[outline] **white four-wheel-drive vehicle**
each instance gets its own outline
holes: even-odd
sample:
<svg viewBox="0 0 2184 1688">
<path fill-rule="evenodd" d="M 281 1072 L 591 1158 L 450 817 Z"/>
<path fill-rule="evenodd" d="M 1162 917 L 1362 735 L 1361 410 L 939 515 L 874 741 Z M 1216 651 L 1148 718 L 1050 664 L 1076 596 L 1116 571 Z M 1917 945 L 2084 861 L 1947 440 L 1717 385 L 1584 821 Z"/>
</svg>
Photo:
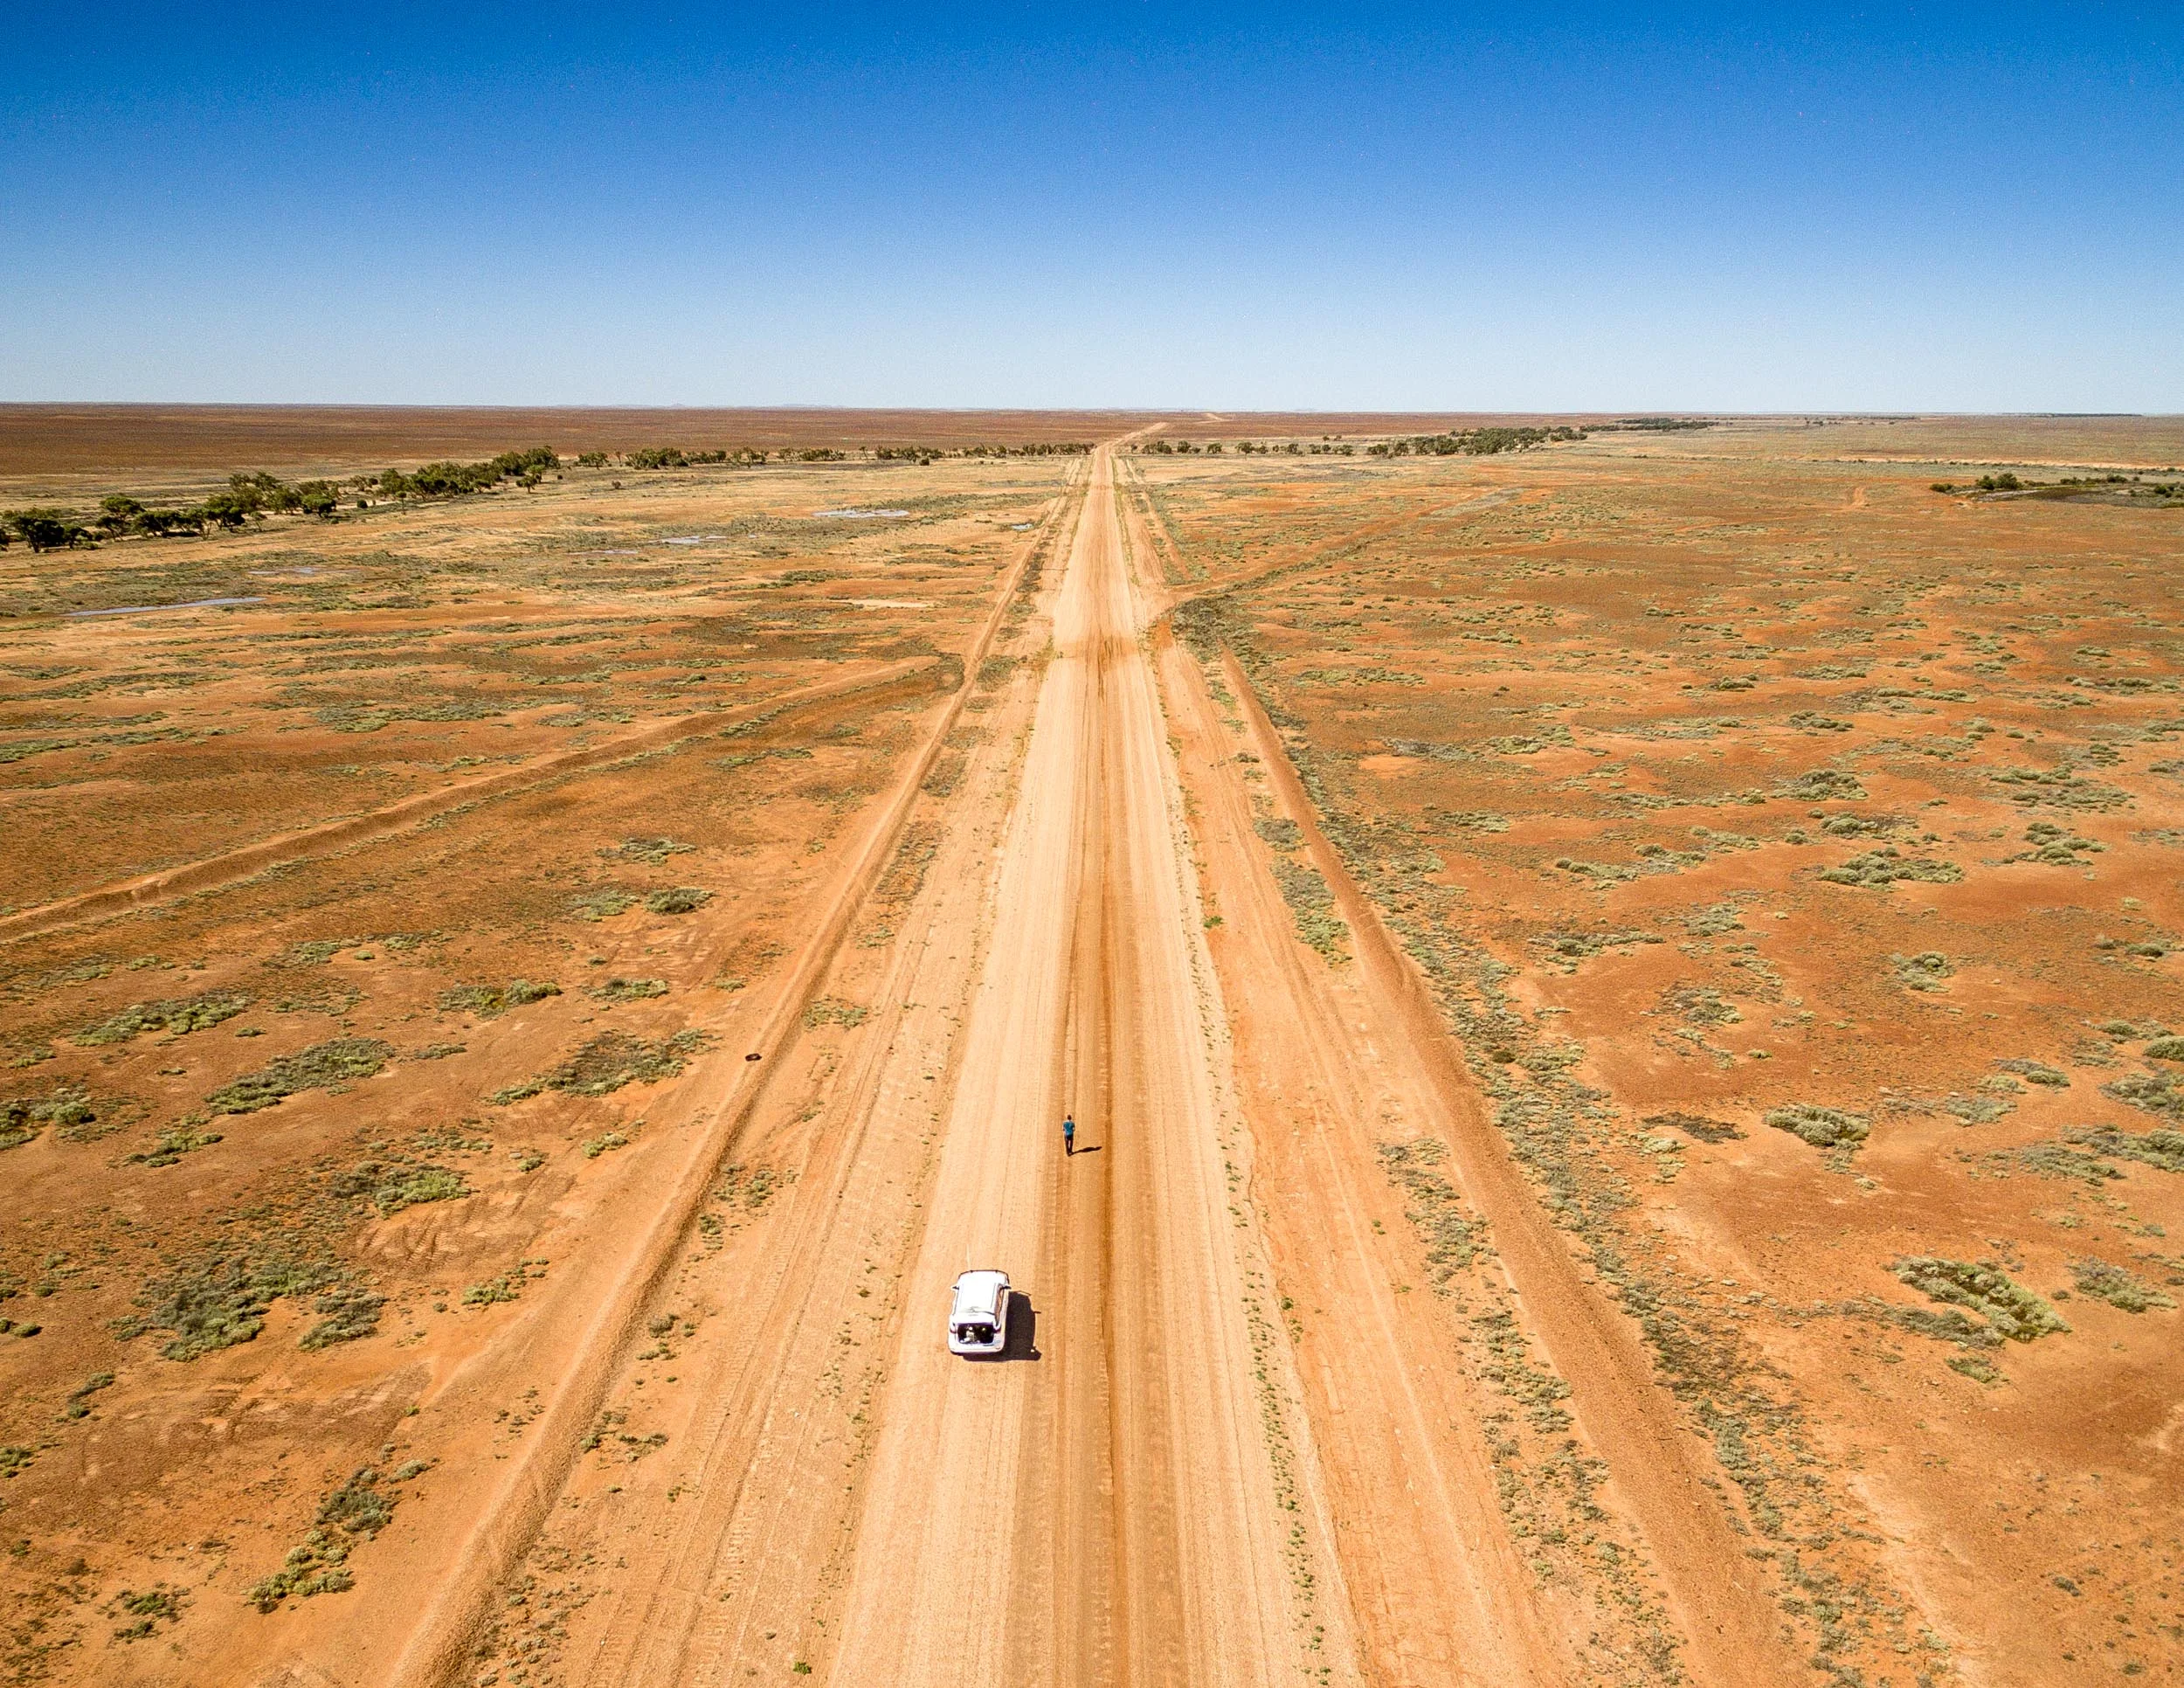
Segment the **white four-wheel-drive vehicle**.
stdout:
<svg viewBox="0 0 2184 1688">
<path fill-rule="evenodd" d="M 984 1269 L 964 1272 L 955 1283 L 949 1318 L 948 1339 L 950 1353 L 971 1356 L 994 1355 L 1006 1348 L 1008 1320 L 1013 1294 L 1006 1274 L 998 1270 Z"/>
</svg>

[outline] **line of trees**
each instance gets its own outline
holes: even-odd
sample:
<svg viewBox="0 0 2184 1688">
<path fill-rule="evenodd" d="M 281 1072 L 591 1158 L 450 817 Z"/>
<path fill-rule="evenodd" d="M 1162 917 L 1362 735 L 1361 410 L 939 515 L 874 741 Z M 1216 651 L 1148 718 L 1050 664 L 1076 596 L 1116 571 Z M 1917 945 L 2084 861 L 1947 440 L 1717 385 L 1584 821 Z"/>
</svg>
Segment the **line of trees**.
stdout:
<svg viewBox="0 0 2184 1688">
<path fill-rule="evenodd" d="M 358 508 L 369 507 L 369 494 L 403 500 L 453 496 L 487 490 L 512 479 L 523 488 L 534 487 L 561 461 L 552 447 L 542 446 L 473 463 L 435 462 L 409 472 L 394 469 L 356 476 L 347 481 L 316 478 L 291 483 L 262 470 L 232 474 L 226 487 L 187 507 L 154 507 L 124 492 L 104 496 L 97 515 L 87 521 L 66 509 L 41 507 L 0 513 L 0 550 L 18 540 L 35 551 L 70 549 L 129 536 L 158 537 L 236 529 L 271 514 L 300 515 L 331 520 L 348 495 Z"/>
<path fill-rule="evenodd" d="M 502 453 L 491 459 L 474 463 L 432 462 L 410 473 L 390 468 L 381 473 L 375 484 L 384 496 L 401 498 L 448 496 L 488 490 L 505 480 L 514 480 L 525 488 L 536 487 L 548 472 L 560 467 L 560 459 L 552 446 L 542 446 L 524 450 Z"/>
<path fill-rule="evenodd" d="M 1492 426 L 1473 430 L 1415 436 L 1373 444 L 1368 449 L 1369 455 L 1383 457 L 1414 455 L 1482 455 L 1532 449 L 1551 443 L 1585 439 L 1586 431 L 1568 425 L 1546 428 Z"/>
<path fill-rule="evenodd" d="M 1355 446 L 1347 443 L 1306 442 L 1292 441 L 1280 443 L 1247 440 L 1236 442 L 1233 448 L 1241 454 L 1320 455 L 1354 455 Z M 1230 447 L 1219 441 L 1200 445 L 1185 439 L 1155 438 L 1133 446 L 1132 450 L 1145 454 L 1223 454 Z"/>
<path fill-rule="evenodd" d="M 313 479 L 292 483 L 263 471 L 233 473 L 225 486 L 192 506 L 156 507 L 123 492 L 105 495 L 94 517 L 52 506 L 0 512 L 0 550 L 20 542 L 36 551 L 69 549 L 130 536 L 154 537 L 236 529 L 274 513 L 335 519 L 346 498 L 359 508 L 369 508 L 373 497 L 404 501 L 453 497 L 490 491 L 510 481 L 529 489 L 563 466 L 555 448 L 543 445 L 473 462 L 436 461 L 409 471 L 393 468 L 342 480 Z M 771 461 L 818 463 L 848 461 L 849 453 L 823 446 L 778 451 L 750 448 L 694 450 L 659 446 L 618 453 L 588 450 L 574 459 L 577 467 L 660 470 L 712 466 L 751 467 Z M 984 457 L 1083 455 L 1093 450 L 1089 444 L 1036 442 L 1021 446 L 979 445 L 949 452 L 920 446 L 874 447 L 874 460 L 929 463 L 943 456 Z"/>
</svg>

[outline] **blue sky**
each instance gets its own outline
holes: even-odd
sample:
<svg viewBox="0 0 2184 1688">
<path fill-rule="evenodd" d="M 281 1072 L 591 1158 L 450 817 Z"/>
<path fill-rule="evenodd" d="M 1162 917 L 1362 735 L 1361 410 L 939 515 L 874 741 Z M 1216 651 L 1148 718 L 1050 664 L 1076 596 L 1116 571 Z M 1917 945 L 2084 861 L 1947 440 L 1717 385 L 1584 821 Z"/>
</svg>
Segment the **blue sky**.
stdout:
<svg viewBox="0 0 2184 1688">
<path fill-rule="evenodd" d="M 52 7 L 10 18 L 0 117 L 0 399 L 1010 405 L 1270 408 L 2184 410 L 2184 8 L 1887 8 L 1870 10 L 1531 6 L 653 7 L 641 20 L 547 0 L 522 7 Z"/>
</svg>

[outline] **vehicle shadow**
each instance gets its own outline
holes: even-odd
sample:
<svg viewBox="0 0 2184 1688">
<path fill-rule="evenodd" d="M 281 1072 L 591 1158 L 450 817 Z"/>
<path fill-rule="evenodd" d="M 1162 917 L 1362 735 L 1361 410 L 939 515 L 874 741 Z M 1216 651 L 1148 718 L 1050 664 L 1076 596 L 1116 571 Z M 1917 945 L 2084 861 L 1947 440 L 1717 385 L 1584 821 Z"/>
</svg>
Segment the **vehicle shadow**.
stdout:
<svg viewBox="0 0 2184 1688">
<path fill-rule="evenodd" d="M 996 1359 L 1002 1361 L 1038 1361 L 1043 1358 L 1036 1345 L 1037 1311 L 1026 1296 L 1019 1290 L 1013 1296 L 1006 1344 Z"/>
</svg>

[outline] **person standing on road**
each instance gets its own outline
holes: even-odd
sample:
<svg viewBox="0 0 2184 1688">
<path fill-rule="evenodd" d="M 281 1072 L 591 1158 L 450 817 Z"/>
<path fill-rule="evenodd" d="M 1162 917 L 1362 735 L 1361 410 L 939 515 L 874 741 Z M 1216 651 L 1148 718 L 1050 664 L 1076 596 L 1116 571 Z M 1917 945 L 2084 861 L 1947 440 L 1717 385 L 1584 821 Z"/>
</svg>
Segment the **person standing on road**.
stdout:
<svg viewBox="0 0 2184 1688">
<path fill-rule="evenodd" d="M 1065 1155 L 1074 1156 L 1074 1143 L 1075 1130 L 1073 1115 L 1066 1114 L 1062 1125 L 1062 1132 L 1065 1146 Z"/>
</svg>

